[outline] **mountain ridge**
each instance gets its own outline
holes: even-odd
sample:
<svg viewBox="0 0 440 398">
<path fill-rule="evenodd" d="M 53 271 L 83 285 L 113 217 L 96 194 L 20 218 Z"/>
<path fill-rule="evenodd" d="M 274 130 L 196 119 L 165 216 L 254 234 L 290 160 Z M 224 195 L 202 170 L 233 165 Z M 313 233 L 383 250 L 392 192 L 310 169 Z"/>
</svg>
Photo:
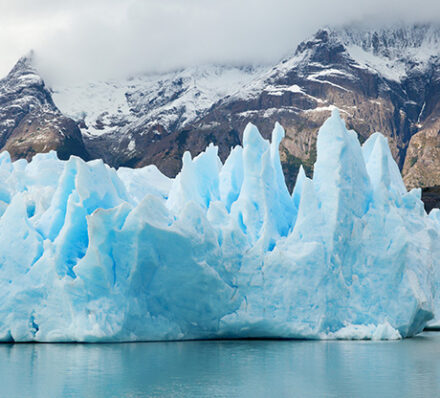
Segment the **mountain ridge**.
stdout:
<svg viewBox="0 0 440 398">
<path fill-rule="evenodd" d="M 112 166 L 140 167 L 154 162 L 167 176 L 173 176 L 180 170 L 182 153 L 188 149 L 194 157 L 211 141 L 219 146 L 219 154 L 223 161 L 232 147 L 242 142 L 242 132 L 248 122 L 256 124 L 267 138 L 275 122 L 279 121 L 286 128 L 286 136 L 279 148 L 288 182 L 292 185 L 301 162 L 309 175 L 316 155 L 316 131 L 334 107 L 338 107 L 349 128 L 356 129 L 362 141 L 377 130 L 388 137 L 392 153 L 403 173 L 408 187 L 440 185 L 439 151 L 440 88 L 440 27 L 431 23 L 372 29 L 364 26 L 321 29 L 298 45 L 296 51 L 271 67 L 200 66 L 164 74 L 140 75 L 124 81 L 93 82 L 82 85 L 46 88 L 42 79 L 30 92 L 38 101 L 40 114 L 51 115 L 43 125 L 52 132 L 56 131 L 61 117 L 69 137 L 76 146 L 71 152 L 83 157 L 101 158 Z M 35 149 L 17 151 L 16 157 L 30 157 Z M 12 147 L 27 136 L 21 127 Z M 0 140 L 10 136 L 10 132 L 2 127 Z M 0 85 L 13 85 L 13 80 L 6 77 Z M 0 104 L 4 104 L 5 93 L 0 89 Z M 15 91 L 14 100 L 21 99 L 22 92 Z M 33 114 L 29 109 L 23 109 L 23 115 Z"/>
</svg>

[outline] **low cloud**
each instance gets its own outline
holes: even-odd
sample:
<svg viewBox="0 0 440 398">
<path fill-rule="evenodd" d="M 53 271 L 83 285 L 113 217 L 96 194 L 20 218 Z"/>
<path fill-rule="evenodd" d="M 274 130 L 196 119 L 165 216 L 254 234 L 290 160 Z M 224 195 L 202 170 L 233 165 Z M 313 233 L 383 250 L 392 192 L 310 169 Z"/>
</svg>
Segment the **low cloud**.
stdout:
<svg viewBox="0 0 440 398">
<path fill-rule="evenodd" d="M 440 21 L 440 3 L 436 0 L 371 0 L 367 2 L 312 0 L 303 1 L 281 0 L 264 1 L 254 0 L 82 0 L 71 1 L 45 0 L 36 2 L 31 0 L 0 0 L 0 48 L 2 55 L 0 62 L 0 74 L 5 75 L 18 58 L 33 48 L 36 53 L 36 60 L 41 71 L 51 82 L 85 79 L 105 79 L 143 72 L 159 72 L 197 64 L 209 63 L 242 65 L 247 64 L 269 64 L 294 51 L 297 44 L 323 25 L 335 26 L 348 23 L 380 23 Z M 437 21 L 431 16 L 439 16 Z"/>
</svg>

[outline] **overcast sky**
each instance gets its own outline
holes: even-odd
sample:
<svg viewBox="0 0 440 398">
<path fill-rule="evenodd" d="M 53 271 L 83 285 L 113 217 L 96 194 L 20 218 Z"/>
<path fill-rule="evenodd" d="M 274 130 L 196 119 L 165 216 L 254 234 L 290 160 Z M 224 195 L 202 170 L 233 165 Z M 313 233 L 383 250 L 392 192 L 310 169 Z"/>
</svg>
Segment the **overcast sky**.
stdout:
<svg viewBox="0 0 440 398">
<path fill-rule="evenodd" d="M 115 77 L 145 71 L 163 71 L 194 64 L 207 63 L 230 63 L 237 64 L 260 63 L 271 63 L 293 51 L 298 43 L 322 25 L 337 25 L 364 20 L 377 22 L 379 16 L 386 24 L 403 19 L 410 22 L 425 21 L 437 16 L 440 23 L 440 0 L 200 0 L 0 0 L 0 76 L 5 75 L 20 56 L 34 48 L 39 66 L 49 79 L 91 79 Z"/>
</svg>

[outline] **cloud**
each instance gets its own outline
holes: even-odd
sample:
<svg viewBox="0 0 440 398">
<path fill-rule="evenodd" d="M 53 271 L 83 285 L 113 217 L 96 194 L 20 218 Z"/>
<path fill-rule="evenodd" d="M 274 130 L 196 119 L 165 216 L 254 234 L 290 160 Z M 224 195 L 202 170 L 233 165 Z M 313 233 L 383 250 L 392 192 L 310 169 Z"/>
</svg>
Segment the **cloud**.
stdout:
<svg viewBox="0 0 440 398">
<path fill-rule="evenodd" d="M 30 0 L 0 0 L 0 49 L 2 56 L 0 63 L 0 74 L 5 75 L 19 57 L 31 49 L 35 50 L 39 67 L 51 81 L 74 79 L 103 79 L 142 72 L 164 71 L 195 64 L 209 63 L 248 64 L 271 63 L 294 51 L 297 44 L 323 25 L 337 25 L 355 22 L 380 20 L 387 23 L 403 20 L 408 22 L 431 21 L 434 14 L 440 16 L 440 2 L 436 0 L 374 0 L 357 2 L 344 0 L 239 0 L 63 0 L 41 0 L 37 2 Z"/>
</svg>

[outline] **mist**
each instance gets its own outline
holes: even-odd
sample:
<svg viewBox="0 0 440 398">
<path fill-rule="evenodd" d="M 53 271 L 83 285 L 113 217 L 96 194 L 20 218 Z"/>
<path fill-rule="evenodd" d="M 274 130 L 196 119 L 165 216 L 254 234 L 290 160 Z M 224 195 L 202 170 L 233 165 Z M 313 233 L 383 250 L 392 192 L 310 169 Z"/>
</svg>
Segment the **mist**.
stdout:
<svg viewBox="0 0 440 398">
<path fill-rule="evenodd" d="M 239 65 L 260 64 L 271 64 L 294 51 L 298 43 L 316 31 L 319 27 L 361 23 L 387 24 L 401 22 L 440 22 L 440 2 L 436 0 L 371 0 L 367 2 L 311 0 L 303 1 L 274 0 L 270 1 L 254 0 L 179 0 L 75 0 L 44 0 L 36 2 L 31 0 L 0 0 L 0 76 L 4 76 L 21 56 L 34 49 L 37 67 L 45 78 L 52 83 L 72 81 L 119 78 L 139 73 L 163 72 L 193 65 L 210 63 Z"/>
</svg>

